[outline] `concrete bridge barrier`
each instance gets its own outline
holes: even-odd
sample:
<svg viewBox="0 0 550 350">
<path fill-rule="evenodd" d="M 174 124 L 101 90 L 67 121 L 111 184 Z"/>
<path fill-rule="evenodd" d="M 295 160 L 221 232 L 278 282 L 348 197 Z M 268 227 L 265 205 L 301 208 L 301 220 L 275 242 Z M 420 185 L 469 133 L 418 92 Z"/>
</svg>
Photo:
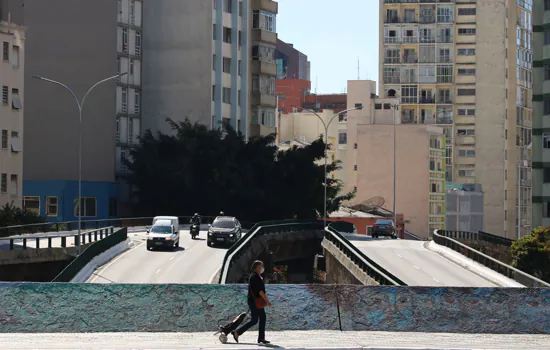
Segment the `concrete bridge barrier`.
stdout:
<svg viewBox="0 0 550 350">
<path fill-rule="evenodd" d="M 321 330 L 419 332 L 479 333 L 507 334 L 511 333 L 550 334 L 550 289 L 514 288 L 434 288 L 381 286 L 268 285 L 267 291 L 275 306 L 268 310 L 268 329 L 272 331 L 291 330 Z M 237 314 L 246 310 L 246 285 L 146 285 L 38 283 L 1 283 L 0 288 L 0 333 L 97 332 L 197 332 L 214 331 L 217 324 L 227 322 Z"/>
</svg>

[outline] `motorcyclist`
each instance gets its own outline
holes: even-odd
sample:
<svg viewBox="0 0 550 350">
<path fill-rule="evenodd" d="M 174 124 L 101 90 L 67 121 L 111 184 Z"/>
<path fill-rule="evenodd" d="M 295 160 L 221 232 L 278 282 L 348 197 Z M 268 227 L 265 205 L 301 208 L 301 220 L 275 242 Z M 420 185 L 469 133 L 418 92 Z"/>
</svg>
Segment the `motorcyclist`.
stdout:
<svg viewBox="0 0 550 350">
<path fill-rule="evenodd" d="M 195 224 L 199 226 L 200 228 L 201 219 L 200 215 L 197 213 L 196 212 L 192 218 L 191 218 L 190 222 L 193 224 Z"/>
<path fill-rule="evenodd" d="M 223 211 L 221 211 L 220 214 L 220 216 L 224 216 L 225 215 Z"/>
</svg>

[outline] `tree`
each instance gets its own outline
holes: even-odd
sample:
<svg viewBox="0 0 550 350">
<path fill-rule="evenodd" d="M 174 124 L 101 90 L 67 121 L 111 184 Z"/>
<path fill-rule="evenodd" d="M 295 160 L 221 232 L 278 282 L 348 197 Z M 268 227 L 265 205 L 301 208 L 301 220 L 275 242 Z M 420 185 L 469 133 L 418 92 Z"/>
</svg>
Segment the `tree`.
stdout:
<svg viewBox="0 0 550 350">
<path fill-rule="evenodd" d="M 131 173 L 127 178 L 128 182 L 136 188 L 136 209 L 139 215 L 151 215 L 171 213 L 175 215 L 190 215 L 196 211 L 204 215 L 215 215 L 221 211 L 238 217 L 245 221 L 288 219 L 296 215 L 300 218 L 316 218 L 318 214 L 323 212 L 323 166 L 316 164 L 324 155 L 324 141 L 320 138 L 307 147 L 279 151 L 274 144 L 275 135 L 253 138 L 246 142 L 241 134 L 228 127 L 223 133 L 219 130 L 211 130 L 205 126 L 187 121 L 176 123 L 168 118 L 173 133 L 168 134 L 145 132 L 139 146 L 131 152 L 131 157 L 125 161 Z M 327 195 L 329 211 L 337 209 L 342 201 L 351 198 L 353 194 L 339 195 L 343 185 L 339 180 L 329 179 L 329 186 Z M 329 172 L 340 169 L 340 162 L 331 162 L 328 166 Z"/>
<path fill-rule="evenodd" d="M 5 206 L 0 207 L 0 236 L 3 236 L 7 234 L 4 230 L 1 230 L 1 228 L 8 226 L 24 225 L 47 222 L 44 218 L 34 213 L 16 206 L 12 202 L 4 205 Z"/>
<path fill-rule="evenodd" d="M 532 275 L 547 282 L 550 282 L 550 227 L 539 227 L 532 230 L 530 234 L 521 238 L 513 243 L 510 250 L 513 260 L 512 265 L 520 270 Z"/>
</svg>

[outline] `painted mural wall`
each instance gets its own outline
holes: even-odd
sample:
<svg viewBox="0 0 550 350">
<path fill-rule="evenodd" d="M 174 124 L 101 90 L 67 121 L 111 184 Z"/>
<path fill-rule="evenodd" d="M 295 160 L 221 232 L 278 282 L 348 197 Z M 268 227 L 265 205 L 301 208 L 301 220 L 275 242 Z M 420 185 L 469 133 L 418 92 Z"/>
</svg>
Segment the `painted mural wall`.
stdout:
<svg viewBox="0 0 550 350">
<path fill-rule="evenodd" d="M 268 312 L 268 329 L 272 331 L 283 330 L 332 330 L 430 332 L 490 333 L 539 333 L 550 334 L 550 289 L 439 288 L 359 286 L 295 285 L 268 285 L 267 291 L 274 305 Z M 216 331 L 217 324 L 229 322 L 236 314 L 247 310 L 245 285 L 157 285 L 0 283 L 0 332 L 203 332 Z"/>
</svg>

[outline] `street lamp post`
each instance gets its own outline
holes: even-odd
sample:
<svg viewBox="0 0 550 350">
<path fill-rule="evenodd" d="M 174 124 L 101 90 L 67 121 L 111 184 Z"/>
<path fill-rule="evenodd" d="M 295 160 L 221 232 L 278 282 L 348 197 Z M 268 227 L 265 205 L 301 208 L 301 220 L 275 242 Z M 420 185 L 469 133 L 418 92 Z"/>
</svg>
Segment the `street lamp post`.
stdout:
<svg viewBox="0 0 550 350">
<path fill-rule="evenodd" d="M 118 74 L 99 81 L 90 87 L 80 101 L 73 90 L 66 85 L 58 81 L 35 75 L 32 77 L 42 81 L 61 86 L 71 94 L 75 100 L 79 111 L 79 135 L 78 158 L 78 238 L 77 242 L 79 256 L 81 252 L 81 228 L 82 200 L 81 186 L 82 184 L 82 110 L 87 97 L 97 86 L 108 81 L 121 77 L 127 73 Z"/>
<path fill-rule="evenodd" d="M 398 110 L 399 106 L 396 104 L 391 104 L 391 105 L 393 112 L 393 215 L 394 223 L 397 227 L 396 201 L 396 123 L 397 125 L 396 118 L 396 111 Z"/>
<path fill-rule="evenodd" d="M 324 210 L 323 221 L 324 227 L 326 227 L 327 213 L 327 190 L 328 186 L 327 175 L 327 168 L 328 146 L 328 129 L 333 120 L 337 117 L 350 111 L 363 109 L 363 104 L 356 104 L 356 107 L 345 110 L 334 114 L 331 118 L 327 124 L 323 119 L 318 113 L 313 110 L 303 108 L 299 106 L 293 105 L 291 106 L 304 111 L 313 114 L 320 120 L 323 125 L 325 131 L 324 136 L 325 141 L 324 168 L 324 184 L 323 182 L 324 190 Z"/>
</svg>

